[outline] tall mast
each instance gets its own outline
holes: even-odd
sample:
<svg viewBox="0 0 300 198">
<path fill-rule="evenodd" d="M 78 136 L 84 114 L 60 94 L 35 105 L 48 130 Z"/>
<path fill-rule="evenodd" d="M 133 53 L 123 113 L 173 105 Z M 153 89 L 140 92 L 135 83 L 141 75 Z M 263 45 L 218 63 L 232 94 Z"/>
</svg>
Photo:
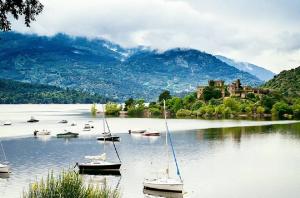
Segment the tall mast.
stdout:
<svg viewBox="0 0 300 198">
<path fill-rule="evenodd" d="M 165 100 L 163 100 L 164 104 L 164 115 L 166 130 L 165 145 L 166 152 L 167 158 L 167 166 L 166 170 L 167 178 L 169 178 L 169 159 L 168 144 L 168 131 L 167 118 L 166 113 Z"/>
<path fill-rule="evenodd" d="M 105 133 L 105 109 L 103 103 L 102 105 L 103 113 L 103 117 L 102 122 L 103 120 L 103 133 Z"/>
</svg>

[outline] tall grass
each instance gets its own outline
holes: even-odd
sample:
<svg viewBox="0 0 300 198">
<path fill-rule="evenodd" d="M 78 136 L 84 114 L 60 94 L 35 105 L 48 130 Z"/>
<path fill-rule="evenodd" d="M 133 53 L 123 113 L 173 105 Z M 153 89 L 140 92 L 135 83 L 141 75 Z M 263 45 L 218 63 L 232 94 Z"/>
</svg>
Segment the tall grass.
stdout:
<svg viewBox="0 0 300 198">
<path fill-rule="evenodd" d="M 91 185 L 85 185 L 81 176 L 73 171 L 63 171 L 58 177 L 54 177 L 53 173 L 48 174 L 46 180 L 42 179 L 38 182 L 33 183 L 29 185 L 29 189 L 23 192 L 23 198 L 119 198 L 120 196 L 118 190 L 113 190 L 106 186 L 102 187 L 95 187 Z"/>
</svg>

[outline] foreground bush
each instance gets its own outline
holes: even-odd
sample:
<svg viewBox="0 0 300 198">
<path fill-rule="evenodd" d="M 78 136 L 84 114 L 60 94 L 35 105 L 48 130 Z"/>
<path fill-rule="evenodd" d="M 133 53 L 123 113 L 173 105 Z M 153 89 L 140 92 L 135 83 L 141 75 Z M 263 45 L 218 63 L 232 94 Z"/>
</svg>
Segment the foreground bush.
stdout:
<svg viewBox="0 0 300 198">
<path fill-rule="evenodd" d="M 39 182 L 34 183 L 29 185 L 28 191 L 23 193 L 23 198 L 118 198 L 120 194 L 116 191 L 106 187 L 107 186 L 97 188 L 90 185 L 85 185 L 80 175 L 71 170 L 67 172 L 62 172 L 56 179 L 52 173 L 48 175 L 45 181 L 43 179 Z"/>
<path fill-rule="evenodd" d="M 177 117 L 188 117 L 192 115 L 192 111 L 185 109 L 181 109 L 177 111 L 176 116 Z"/>
</svg>

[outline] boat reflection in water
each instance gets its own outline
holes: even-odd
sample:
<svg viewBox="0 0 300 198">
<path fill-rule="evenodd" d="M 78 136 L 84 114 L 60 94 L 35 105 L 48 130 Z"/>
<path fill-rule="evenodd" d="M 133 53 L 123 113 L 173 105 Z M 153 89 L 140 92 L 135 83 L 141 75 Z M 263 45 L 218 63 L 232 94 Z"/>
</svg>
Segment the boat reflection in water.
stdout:
<svg viewBox="0 0 300 198">
<path fill-rule="evenodd" d="M 103 170 L 99 169 L 101 170 L 97 169 L 99 170 L 95 169 L 94 170 L 88 169 L 79 169 L 79 174 L 88 175 L 108 176 L 121 176 L 120 170 L 116 169 L 117 170 Z"/>
<path fill-rule="evenodd" d="M 183 198 L 183 194 L 180 192 L 169 192 L 163 191 L 153 190 L 147 189 L 143 189 L 143 194 L 144 192 L 145 197 L 149 197 L 153 198 L 156 197 L 173 198 Z"/>
</svg>

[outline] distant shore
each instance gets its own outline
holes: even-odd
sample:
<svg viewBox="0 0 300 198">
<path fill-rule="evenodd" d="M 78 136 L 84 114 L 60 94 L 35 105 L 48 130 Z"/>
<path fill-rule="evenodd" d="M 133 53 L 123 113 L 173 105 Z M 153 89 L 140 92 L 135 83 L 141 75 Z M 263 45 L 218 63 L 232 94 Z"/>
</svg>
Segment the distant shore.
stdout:
<svg viewBox="0 0 300 198">
<path fill-rule="evenodd" d="M 38 130 L 46 129 L 51 131 L 51 136 L 55 136 L 57 133 L 61 133 L 65 129 L 77 132 L 82 136 L 100 135 L 102 132 L 102 123 L 101 116 L 97 116 L 96 118 L 92 117 L 90 111 L 90 104 L 76 104 L 71 105 L 59 104 L 47 105 L 25 104 L 20 105 L 0 105 L 0 137 L 16 137 L 33 136 L 33 131 L 37 129 Z M 234 127 L 251 126 L 256 126 L 276 124 L 286 124 L 300 122 L 295 120 L 285 121 L 262 121 L 240 120 L 214 120 L 192 119 L 169 119 L 169 127 L 172 132 L 175 132 L 185 130 L 192 130 L 212 128 Z M 165 129 L 164 120 L 157 118 L 129 118 L 111 117 L 107 118 L 110 128 L 113 133 L 128 133 L 129 129 L 134 130 L 141 129 L 154 130 L 164 132 Z M 85 123 L 90 122 L 95 128 L 88 132 L 82 130 Z M 34 116 L 41 121 L 37 123 L 29 123 L 25 122 L 31 117 L 29 116 Z M 12 126 L 3 126 L 4 121 L 8 120 L 12 122 Z M 68 120 L 68 124 L 62 124 L 57 122 L 64 119 Z M 74 122 L 78 125 L 74 127 L 69 125 Z"/>
</svg>

